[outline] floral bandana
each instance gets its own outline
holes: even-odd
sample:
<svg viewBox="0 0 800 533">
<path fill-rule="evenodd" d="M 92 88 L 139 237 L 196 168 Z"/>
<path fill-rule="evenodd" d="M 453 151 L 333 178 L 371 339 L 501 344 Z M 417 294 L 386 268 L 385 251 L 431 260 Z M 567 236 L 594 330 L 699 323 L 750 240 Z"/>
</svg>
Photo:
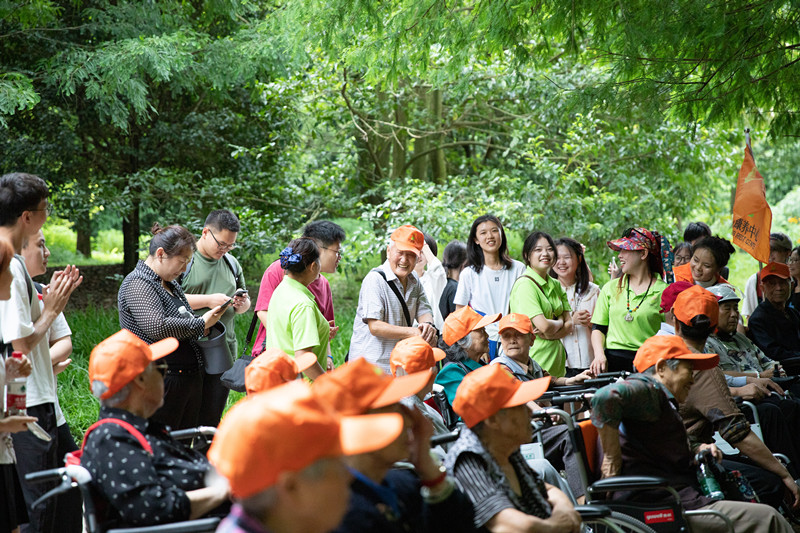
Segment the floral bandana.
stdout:
<svg viewBox="0 0 800 533">
<path fill-rule="evenodd" d="M 626 232 L 629 236 L 607 242 L 607 245 L 613 250 L 617 251 L 624 250 L 632 251 L 641 250 L 646 250 L 650 252 L 655 252 L 657 248 L 657 241 L 652 232 L 644 228 L 636 227 Z"/>
</svg>

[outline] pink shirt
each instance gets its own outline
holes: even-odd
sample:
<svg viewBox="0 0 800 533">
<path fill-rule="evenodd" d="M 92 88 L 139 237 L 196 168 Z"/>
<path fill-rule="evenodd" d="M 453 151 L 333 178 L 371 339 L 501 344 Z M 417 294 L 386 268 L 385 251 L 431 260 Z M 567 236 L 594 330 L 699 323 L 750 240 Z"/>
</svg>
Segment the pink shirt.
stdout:
<svg viewBox="0 0 800 533">
<path fill-rule="evenodd" d="M 255 308 L 255 312 L 268 310 L 270 300 L 274 291 L 283 279 L 284 272 L 280 265 L 280 261 L 276 260 L 268 267 L 263 275 Z M 327 321 L 334 321 L 334 312 L 331 289 L 329 283 L 325 277 L 321 275 L 307 287 L 314 296 L 316 304 Z M 259 322 L 258 330 L 251 355 L 255 356 L 261 353 L 266 335 L 266 331 L 263 324 Z"/>
</svg>

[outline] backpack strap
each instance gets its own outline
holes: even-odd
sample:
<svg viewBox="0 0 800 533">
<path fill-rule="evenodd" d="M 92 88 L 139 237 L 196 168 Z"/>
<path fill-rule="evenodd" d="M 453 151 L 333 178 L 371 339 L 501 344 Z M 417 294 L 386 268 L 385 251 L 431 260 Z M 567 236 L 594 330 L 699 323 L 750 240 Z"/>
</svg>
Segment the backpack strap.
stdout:
<svg viewBox="0 0 800 533">
<path fill-rule="evenodd" d="M 236 286 L 238 289 L 240 282 L 242 273 L 240 269 L 238 271 L 232 259 L 230 258 L 228 253 L 225 253 L 222 257 L 225 263 L 231 271 L 234 277 Z M 194 259 L 194 254 L 192 257 L 186 267 L 185 271 L 180 275 L 178 280 L 181 285 L 183 280 L 188 276 L 192 268 Z"/>
<path fill-rule="evenodd" d="M 241 270 L 237 270 L 233 261 L 227 252 L 223 256 L 224 261 L 228 266 L 232 273 L 235 279 L 235 283 L 238 289 L 240 283 L 241 275 L 242 274 Z"/>
<path fill-rule="evenodd" d="M 390 282 L 383 271 L 377 268 L 372 270 L 382 277 L 392 291 L 396 296 L 401 304 L 405 319 L 408 327 L 412 327 L 412 323 L 409 310 L 407 305 L 404 299 L 396 285 Z"/>
<path fill-rule="evenodd" d="M 84 436 L 80 449 L 74 452 L 68 453 L 66 459 L 66 464 L 79 464 L 89 435 L 95 429 L 104 424 L 112 423 L 121 426 L 133 436 L 148 454 L 153 455 L 153 451 L 152 447 L 143 434 L 130 423 L 121 419 L 115 418 L 105 418 L 97 421 L 88 428 Z"/>
</svg>

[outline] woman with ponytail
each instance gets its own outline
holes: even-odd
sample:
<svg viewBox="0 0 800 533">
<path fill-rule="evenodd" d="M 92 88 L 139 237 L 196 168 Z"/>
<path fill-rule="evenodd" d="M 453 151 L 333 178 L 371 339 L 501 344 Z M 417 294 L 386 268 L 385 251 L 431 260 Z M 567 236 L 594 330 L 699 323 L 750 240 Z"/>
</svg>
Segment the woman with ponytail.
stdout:
<svg viewBox="0 0 800 533">
<path fill-rule="evenodd" d="M 625 231 L 622 238 L 606 242 L 612 250 L 617 251 L 622 275 L 617 279 L 612 279 L 601 288 L 592 318 L 591 342 L 594 354 L 590 369 L 595 375 L 607 371 L 633 371 L 633 361 L 636 351 L 645 341 L 659 330 L 662 320 L 660 312 L 661 295 L 667 284 L 662 280 L 663 272 L 661 257 L 660 235 L 656 232 L 637 227 Z"/>
<path fill-rule="evenodd" d="M 164 358 L 168 366 L 164 379 L 164 404 L 151 418 L 176 430 L 195 427 L 204 408 L 210 410 L 214 407 L 206 403 L 203 391 L 204 368 L 202 351 L 197 341 L 217 322 L 224 312 L 222 305 L 211 309 L 200 317 L 195 316 L 177 279 L 185 271 L 195 249 L 195 237 L 184 227 L 177 225 L 162 227 L 156 222 L 151 231 L 153 235 L 149 245 L 149 256 L 144 260 L 139 260 L 135 268 L 124 280 L 118 292 L 119 326 L 130 331 L 150 345 L 171 336 L 179 340 L 179 348 Z"/>
<path fill-rule="evenodd" d="M 320 275 L 320 251 L 313 239 L 307 238 L 300 238 L 292 241 L 280 254 L 280 264 L 286 275 L 273 293 L 267 313 L 265 349 L 277 348 L 292 356 L 296 357 L 309 352 L 315 355 L 317 362 L 304 372 L 310 379 L 315 379 L 322 374 L 327 366 L 328 348 L 330 337 L 330 325 L 317 306 L 313 295 L 307 287 Z"/>
</svg>

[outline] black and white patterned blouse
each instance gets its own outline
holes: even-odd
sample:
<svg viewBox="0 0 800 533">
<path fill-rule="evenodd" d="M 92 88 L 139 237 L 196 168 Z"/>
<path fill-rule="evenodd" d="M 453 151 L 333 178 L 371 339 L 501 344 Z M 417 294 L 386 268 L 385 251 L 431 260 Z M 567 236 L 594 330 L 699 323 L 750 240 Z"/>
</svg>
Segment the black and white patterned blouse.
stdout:
<svg viewBox="0 0 800 533">
<path fill-rule="evenodd" d="M 104 527 L 141 526 L 188 520 L 190 516 L 190 502 L 185 492 L 205 487 L 205 477 L 211 466 L 203 455 L 185 447 L 170 437 L 163 425 L 137 416 L 123 409 L 113 408 L 101 408 L 98 419 L 117 418 L 128 422 L 143 434 L 154 452 L 150 455 L 127 429 L 115 423 L 106 423 L 94 429 L 88 436 L 80 464 L 92 474 L 92 486 L 102 498 L 104 513 L 100 519 Z"/>
<path fill-rule="evenodd" d="M 512 490 L 507 478 L 498 464 L 484 447 L 477 435 L 465 426 L 461 430 L 459 438 L 452 446 L 445 461 L 445 466 L 454 477 L 457 485 L 471 500 L 475 509 L 474 522 L 477 528 L 483 527 L 491 518 L 504 509 L 513 508 L 533 516 L 544 519 L 549 518 L 552 510 L 548 501 L 545 484 L 539 476 L 532 470 L 518 449 L 508 458 L 517 476 L 522 494 L 518 495 Z"/>
<path fill-rule="evenodd" d="M 118 296 L 119 321 L 121 328 L 127 329 L 149 344 L 170 337 L 178 338 L 181 345 L 176 352 L 166 357 L 170 369 L 191 369 L 203 367 L 202 352 L 195 341 L 204 334 L 205 324 L 203 318 L 182 316 L 181 306 L 191 314 L 192 310 L 179 283 L 174 281 L 168 282 L 173 294 L 169 293 L 162 284 L 162 280 L 144 261 L 139 260 L 134 270 L 126 276 L 119 289 Z"/>
</svg>

